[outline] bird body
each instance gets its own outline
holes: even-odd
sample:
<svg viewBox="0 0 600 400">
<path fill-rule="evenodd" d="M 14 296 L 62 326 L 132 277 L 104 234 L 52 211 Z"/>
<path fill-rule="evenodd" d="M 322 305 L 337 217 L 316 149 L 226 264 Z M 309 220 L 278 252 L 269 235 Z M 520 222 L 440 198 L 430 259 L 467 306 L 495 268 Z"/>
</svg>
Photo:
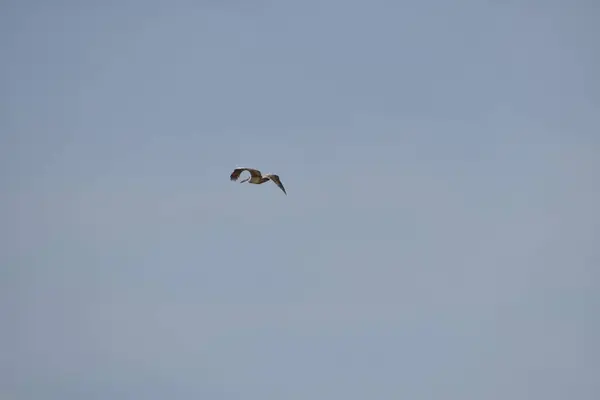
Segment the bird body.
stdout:
<svg viewBox="0 0 600 400">
<path fill-rule="evenodd" d="M 279 176 L 274 174 L 267 174 L 263 175 L 259 170 L 255 169 L 242 167 L 238 167 L 231 173 L 230 177 L 231 181 L 237 181 L 243 171 L 248 171 L 251 176 L 239 182 L 242 183 L 247 182 L 253 184 L 262 184 L 270 180 L 272 181 L 287 195 L 286 191 L 283 185 L 280 180 Z"/>
</svg>

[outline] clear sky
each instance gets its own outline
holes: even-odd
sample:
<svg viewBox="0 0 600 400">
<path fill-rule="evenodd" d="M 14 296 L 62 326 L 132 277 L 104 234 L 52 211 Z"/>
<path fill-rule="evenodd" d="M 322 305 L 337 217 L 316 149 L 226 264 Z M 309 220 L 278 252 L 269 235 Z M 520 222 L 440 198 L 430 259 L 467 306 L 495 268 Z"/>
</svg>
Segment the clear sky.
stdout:
<svg viewBox="0 0 600 400">
<path fill-rule="evenodd" d="M 298 399 L 589 400 L 600 397 L 600 155 L 600 6 L 595 0 L 395 1 L 320 0 L 80 1 L 4 0 L 0 5 L 0 398 L 8 400 L 237 399 L 262 400 Z M 237 164 L 279 174 L 289 196 L 270 183 L 259 186 L 230 182 L 229 175 Z"/>
</svg>

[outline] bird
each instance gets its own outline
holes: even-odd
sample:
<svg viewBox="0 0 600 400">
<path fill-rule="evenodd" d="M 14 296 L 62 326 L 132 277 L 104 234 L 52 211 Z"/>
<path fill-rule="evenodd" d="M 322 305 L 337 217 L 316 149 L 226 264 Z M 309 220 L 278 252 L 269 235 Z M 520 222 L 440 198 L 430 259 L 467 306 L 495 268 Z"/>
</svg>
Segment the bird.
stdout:
<svg viewBox="0 0 600 400">
<path fill-rule="evenodd" d="M 243 171 L 248 171 L 251 176 L 239 182 L 242 183 L 246 182 L 254 184 L 262 184 L 270 180 L 273 181 L 287 196 L 287 193 L 283 185 L 280 180 L 279 176 L 274 174 L 267 174 L 263 175 L 259 170 L 251 168 L 239 167 L 234 169 L 230 176 L 230 181 L 237 181 Z"/>
</svg>

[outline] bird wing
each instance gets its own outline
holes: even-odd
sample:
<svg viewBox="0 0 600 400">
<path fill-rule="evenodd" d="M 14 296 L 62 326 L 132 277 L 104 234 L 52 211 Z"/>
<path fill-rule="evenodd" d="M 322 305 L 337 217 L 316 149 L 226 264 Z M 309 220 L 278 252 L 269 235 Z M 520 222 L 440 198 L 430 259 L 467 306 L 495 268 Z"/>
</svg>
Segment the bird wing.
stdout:
<svg viewBox="0 0 600 400">
<path fill-rule="evenodd" d="M 286 191 L 283 185 L 280 180 L 279 176 L 274 174 L 269 174 L 265 176 L 267 177 L 272 181 L 287 195 Z"/>
<path fill-rule="evenodd" d="M 236 181 L 240 176 L 243 171 L 248 171 L 252 177 L 259 177 L 259 179 L 262 175 L 260 171 L 255 169 L 248 168 L 242 167 L 238 167 L 240 168 L 233 169 L 235 170 L 231 173 L 230 178 L 232 181 Z"/>
</svg>

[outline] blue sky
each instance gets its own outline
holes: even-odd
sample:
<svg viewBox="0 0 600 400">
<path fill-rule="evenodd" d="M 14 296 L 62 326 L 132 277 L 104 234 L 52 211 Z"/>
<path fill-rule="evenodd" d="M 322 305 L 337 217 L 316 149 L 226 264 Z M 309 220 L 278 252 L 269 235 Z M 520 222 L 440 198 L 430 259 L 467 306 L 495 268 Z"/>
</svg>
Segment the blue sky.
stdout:
<svg viewBox="0 0 600 400">
<path fill-rule="evenodd" d="M 0 397 L 8 399 L 333 399 L 596 399 L 600 391 L 598 349 L 600 198 L 600 52 L 597 44 L 599 9 L 592 1 L 305 1 L 95 1 L 3 1 L 0 7 L 0 219 Z M 289 196 L 270 183 L 260 186 L 231 183 L 228 175 L 237 164 L 280 174 Z"/>
</svg>

